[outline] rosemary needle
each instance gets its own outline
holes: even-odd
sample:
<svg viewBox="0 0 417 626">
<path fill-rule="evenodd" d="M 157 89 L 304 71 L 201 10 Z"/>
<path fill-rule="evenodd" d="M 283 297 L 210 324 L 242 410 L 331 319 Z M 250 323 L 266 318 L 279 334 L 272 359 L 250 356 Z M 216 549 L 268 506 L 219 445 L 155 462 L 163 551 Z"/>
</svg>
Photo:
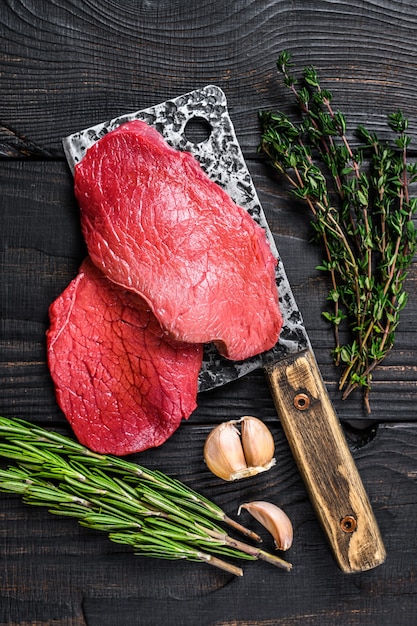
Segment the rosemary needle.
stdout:
<svg viewBox="0 0 417 626">
<path fill-rule="evenodd" d="M 27 504 L 47 507 L 51 513 L 76 518 L 81 525 L 106 532 L 112 541 L 130 545 L 136 554 L 169 559 L 183 559 L 208 563 L 236 575 L 242 575 L 241 568 L 212 554 L 241 559 L 261 559 L 289 571 L 292 565 L 275 555 L 232 538 L 219 526 L 217 522 L 223 522 L 247 536 L 258 538 L 256 534 L 230 519 L 222 509 L 181 482 L 158 471 L 150 470 L 122 458 L 95 453 L 70 438 L 17 419 L 0 418 L 0 457 L 14 463 L 0 470 L 0 491 L 19 494 Z"/>
<path fill-rule="evenodd" d="M 346 117 L 332 106 L 332 92 L 322 88 L 316 69 L 312 66 L 304 69 L 302 87 L 298 88 L 296 79 L 291 75 L 291 55 L 285 50 L 278 57 L 277 68 L 295 99 L 301 117 L 295 122 L 279 111 L 259 112 L 262 129 L 260 149 L 266 156 L 273 169 L 289 181 L 292 195 L 306 203 L 311 212 L 315 237 L 324 245 L 325 257 L 318 269 L 328 273 L 331 281 L 328 297 L 333 309 L 322 314 L 334 326 L 335 346 L 332 352 L 335 364 L 343 366 L 339 384 L 344 400 L 356 387 L 363 390 L 366 409 L 371 412 L 369 397 L 373 372 L 392 349 L 400 312 L 408 302 L 403 283 L 415 252 L 417 240 L 413 217 L 417 209 L 417 198 L 410 197 L 409 186 L 417 180 L 417 164 L 408 162 L 408 149 L 411 139 L 407 134 L 408 122 L 400 110 L 388 116 L 388 127 L 395 135 L 392 142 L 382 141 L 362 125 L 356 130 L 360 145 L 354 148 L 348 138 Z M 350 338 L 344 343 L 340 342 L 342 328 Z"/>
</svg>

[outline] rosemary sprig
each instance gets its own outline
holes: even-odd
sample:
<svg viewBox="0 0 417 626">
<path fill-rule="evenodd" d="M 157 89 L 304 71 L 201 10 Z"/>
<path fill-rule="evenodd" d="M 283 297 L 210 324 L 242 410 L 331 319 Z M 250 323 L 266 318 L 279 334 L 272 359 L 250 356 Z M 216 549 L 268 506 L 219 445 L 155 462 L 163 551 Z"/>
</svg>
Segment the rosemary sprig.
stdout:
<svg viewBox="0 0 417 626">
<path fill-rule="evenodd" d="M 400 110 L 388 116 L 388 126 L 396 135 L 391 145 L 382 141 L 363 126 L 358 126 L 357 133 L 361 146 L 354 148 L 348 138 L 346 117 L 332 106 L 332 93 L 321 86 L 315 67 L 304 68 L 304 85 L 298 89 L 296 80 L 291 74 L 291 55 L 285 51 L 278 57 L 277 66 L 285 84 L 294 96 L 300 113 L 300 118 L 296 123 L 280 112 L 260 112 L 262 131 L 260 148 L 276 172 L 283 175 L 290 183 L 293 196 L 306 202 L 312 214 L 312 223 L 316 239 L 323 243 L 326 258 L 317 268 L 328 273 L 332 282 L 327 296 L 334 309 L 322 313 L 333 325 L 335 333 L 335 346 L 332 352 L 336 365 L 344 365 L 339 384 L 344 400 L 357 387 L 363 390 L 366 409 L 371 412 L 369 397 L 373 371 L 393 347 L 400 312 L 408 302 L 404 282 L 416 248 L 416 231 L 412 218 L 417 208 L 417 198 L 410 197 L 409 186 L 417 180 L 417 165 L 409 163 L 407 150 L 411 140 L 407 133 L 408 122 Z M 339 331 L 345 325 L 352 339 L 341 344 Z"/>
<path fill-rule="evenodd" d="M 230 537 L 218 523 L 222 522 L 248 537 L 260 540 L 259 536 L 227 516 L 222 509 L 181 482 L 158 471 L 150 470 L 124 459 L 95 453 L 72 439 L 21 420 L 0 417 L 0 457 L 14 463 L 0 470 L 0 491 L 20 494 L 26 504 L 47 507 L 51 513 L 76 518 L 81 525 L 108 533 L 110 540 L 131 546 L 136 554 L 169 559 L 182 559 L 205 562 L 237 575 L 242 575 L 242 569 L 212 554 L 241 559 L 260 559 L 289 571 L 292 565 L 275 555 Z"/>
</svg>

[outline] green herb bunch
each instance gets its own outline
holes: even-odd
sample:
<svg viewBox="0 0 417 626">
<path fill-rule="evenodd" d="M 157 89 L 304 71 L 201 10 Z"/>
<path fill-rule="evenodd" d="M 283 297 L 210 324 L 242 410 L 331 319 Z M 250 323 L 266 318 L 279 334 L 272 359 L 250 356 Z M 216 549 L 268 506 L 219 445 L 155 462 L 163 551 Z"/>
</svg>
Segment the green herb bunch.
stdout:
<svg viewBox="0 0 417 626">
<path fill-rule="evenodd" d="M 241 567 L 214 555 L 243 559 L 259 559 L 289 571 L 292 565 L 278 556 L 229 536 L 220 523 L 256 541 L 261 540 L 258 535 L 227 516 L 221 508 L 181 482 L 158 471 L 145 468 L 122 458 L 95 453 L 70 438 L 20 420 L 0 417 L 0 459 L 7 460 L 8 465 L 0 468 L 0 491 L 21 495 L 25 503 L 49 508 L 50 513 L 76 518 L 82 526 L 106 532 L 112 541 L 130 546 L 135 554 L 166 559 L 182 559 L 207 563 L 239 576 L 243 574 Z"/>
<path fill-rule="evenodd" d="M 295 97 L 300 117 L 297 123 L 281 112 L 260 112 L 262 131 L 260 148 L 276 172 L 285 176 L 290 183 L 292 196 L 307 203 L 311 212 L 315 238 L 324 245 L 325 258 L 318 268 L 328 273 L 332 282 L 327 296 L 333 307 L 322 314 L 333 325 L 335 333 L 334 362 L 343 366 L 339 384 L 344 400 L 356 388 L 362 388 L 367 411 L 371 412 L 369 397 L 373 371 L 393 347 L 400 312 L 408 302 L 404 282 L 416 248 L 416 231 L 412 218 L 417 208 L 417 199 L 410 196 L 410 185 L 417 180 L 417 166 L 408 162 L 408 148 L 411 137 L 407 134 L 408 122 L 400 110 L 388 116 L 388 127 L 396 134 L 392 142 L 382 141 L 362 125 L 357 128 L 358 147 L 353 147 L 347 136 L 346 117 L 332 106 L 332 92 L 321 87 L 316 69 L 311 66 L 304 69 L 302 86 L 298 89 L 296 80 L 291 74 L 291 55 L 285 51 L 278 57 L 277 66 L 285 85 Z M 340 339 L 343 326 L 347 329 L 349 339 L 343 344 Z"/>
</svg>

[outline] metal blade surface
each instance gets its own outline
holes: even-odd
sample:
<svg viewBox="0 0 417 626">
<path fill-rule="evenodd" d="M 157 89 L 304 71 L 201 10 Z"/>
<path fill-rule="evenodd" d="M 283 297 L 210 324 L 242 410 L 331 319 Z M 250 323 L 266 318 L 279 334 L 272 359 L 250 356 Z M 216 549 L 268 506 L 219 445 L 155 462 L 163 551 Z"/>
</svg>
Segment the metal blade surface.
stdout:
<svg viewBox="0 0 417 626">
<path fill-rule="evenodd" d="M 224 92 L 217 85 L 209 85 L 149 108 L 126 114 L 75 133 L 63 139 L 64 152 L 72 171 L 91 146 L 103 136 L 123 123 L 136 119 L 143 120 L 158 130 L 169 144 L 178 149 L 191 152 L 211 179 L 217 183 L 265 229 L 273 254 L 277 257 L 276 280 L 284 323 L 277 344 L 270 350 L 244 361 L 231 361 L 221 356 L 213 345 L 205 345 L 203 362 L 199 378 L 199 391 L 206 391 L 225 384 L 269 363 L 277 361 L 291 353 L 298 352 L 311 345 L 272 234 L 270 230 L 249 171 L 246 164 L 231 121 Z M 197 143 L 187 139 L 187 125 L 194 120 L 202 120 L 209 124 L 209 136 Z"/>
</svg>

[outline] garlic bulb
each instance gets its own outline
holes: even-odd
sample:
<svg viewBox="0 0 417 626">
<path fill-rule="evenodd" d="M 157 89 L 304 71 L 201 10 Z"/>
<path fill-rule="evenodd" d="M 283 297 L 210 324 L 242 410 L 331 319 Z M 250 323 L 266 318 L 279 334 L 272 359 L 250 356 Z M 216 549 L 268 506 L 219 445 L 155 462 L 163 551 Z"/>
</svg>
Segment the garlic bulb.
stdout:
<svg viewBox="0 0 417 626">
<path fill-rule="evenodd" d="M 255 501 L 243 504 L 239 507 L 238 514 L 240 514 L 241 509 L 245 509 L 270 532 L 274 540 L 275 545 L 277 549 L 285 551 L 291 547 L 293 540 L 293 527 L 291 521 L 285 512 L 280 508 L 274 504 L 264 501 Z"/>
<path fill-rule="evenodd" d="M 274 441 L 271 433 L 262 421 L 252 416 L 244 416 L 238 420 L 224 422 L 213 429 L 207 437 L 204 448 L 204 459 L 209 469 L 217 476 L 227 481 L 231 481 L 252 476 L 269 469 L 275 464 L 274 454 L 275 448 Z M 241 425 L 241 430 L 238 429 L 237 425 Z"/>
</svg>

